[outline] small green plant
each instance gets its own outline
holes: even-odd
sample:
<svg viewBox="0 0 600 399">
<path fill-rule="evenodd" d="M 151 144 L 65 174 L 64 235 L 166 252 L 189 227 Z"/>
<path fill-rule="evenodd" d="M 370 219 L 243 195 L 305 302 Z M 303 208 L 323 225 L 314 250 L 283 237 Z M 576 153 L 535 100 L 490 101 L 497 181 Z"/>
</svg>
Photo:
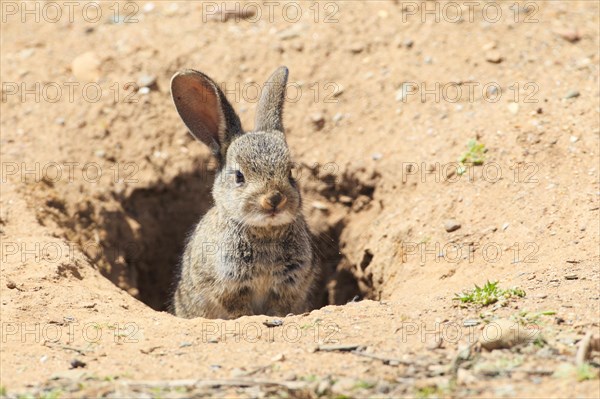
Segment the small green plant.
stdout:
<svg viewBox="0 0 600 399">
<path fill-rule="evenodd" d="M 316 375 L 312 374 L 310 375 L 302 376 L 300 379 L 304 381 L 310 382 L 314 382 L 317 381 L 318 377 Z"/>
<path fill-rule="evenodd" d="M 0 386 L 0 396 L 6 396 L 6 392 L 7 392 L 5 387 L 4 386 Z"/>
<path fill-rule="evenodd" d="M 415 396 L 416 398 L 420 398 L 424 399 L 434 397 L 439 397 L 444 393 L 436 386 L 427 386 L 421 388 L 416 391 Z"/>
<path fill-rule="evenodd" d="M 458 175 L 461 175 L 465 173 L 467 169 L 467 165 L 482 165 L 484 161 L 484 155 L 487 150 L 484 144 L 478 143 L 475 139 L 471 139 L 467 144 L 468 150 L 460 157 L 459 161 L 460 165 L 457 171 Z"/>
<path fill-rule="evenodd" d="M 598 373 L 590 364 L 586 363 L 585 363 L 577 367 L 576 373 L 577 377 L 577 380 L 581 382 L 581 381 L 592 380 L 598 378 Z"/>
<path fill-rule="evenodd" d="M 39 395 L 39 399 L 57 399 L 61 398 L 63 392 L 59 389 L 51 389 L 53 390 L 43 392 Z"/>
<path fill-rule="evenodd" d="M 375 385 L 374 383 L 362 380 L 360 380 L 354 385 L 354 389 L 370 389 L 374 387 Z"/>
<path fill-rule="evenodd" d="M 502 299 L 505 300 L 514 297 L 523 297 L 526 295 L 524 290 L 518 288 L 502 289 L 498 286 L 498 281 L 492 283 L 488 280 L 482 288 L 477 285 L 476 284 L 474 289 L 470 290 L 465 290 L 461 293 L 455 296 L 454 300 L 458 300 L 462 303 L 468 303 L 485 306 L 495 303 Z"/>
</svg>

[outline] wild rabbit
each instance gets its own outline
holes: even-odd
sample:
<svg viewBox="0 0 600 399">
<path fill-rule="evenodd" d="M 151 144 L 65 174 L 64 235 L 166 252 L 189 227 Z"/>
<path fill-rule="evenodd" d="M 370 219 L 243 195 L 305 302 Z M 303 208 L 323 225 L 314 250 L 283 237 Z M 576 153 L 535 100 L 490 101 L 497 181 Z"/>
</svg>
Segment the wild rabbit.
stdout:
<svg viewBox="0 0 600 399">
<path fill-rule="evenodd" d="M 282 116 L 288 72 L 287 67 L 279 67 L 265 84 L 258 104 L 254 132 L 244 132 L 239 118 L 219 87 L 207 76 L 195 70 L 184 70 L 175 74 L 171 82 L 172 97 L 178 113 L 193 136 L 204 143 L 211 149 L 219 164 L 213 188 L 214 205 L 201 220 L 189 238 L 182 259 L 172 306 L 175 315 L 187 318 L 199 317 L 228 319 L 257 314 L 284 316 L 289 313 L 302 313 L 309 307 L 309 293 L 317 272 L 313 259 L 309 231 L 301 210 L 302 206 L 299 188 L 292 175 L 292 162 L 284 134 Z"/>
</svg>

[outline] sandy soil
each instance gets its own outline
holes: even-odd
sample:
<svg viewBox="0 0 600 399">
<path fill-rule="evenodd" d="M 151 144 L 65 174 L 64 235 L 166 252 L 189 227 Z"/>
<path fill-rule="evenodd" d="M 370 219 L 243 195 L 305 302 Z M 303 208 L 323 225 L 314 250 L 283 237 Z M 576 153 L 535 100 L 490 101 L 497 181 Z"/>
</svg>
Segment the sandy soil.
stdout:
<svg viewBox="0 0 600 399">
<path fill-rule="evenodd" d="M 575 364 L 576 351 L 586 333 L 599 335 L 600 290 L 599 243 L 599 10 L 597 2 L 421 2 L 237 3 L 239 13 L 218 12 L 221 2 L 102 2 L 100 10 L 92 3 L 26 3 L 2 1 L 1 201 L 1 392 L 3 396 L 80 397 L 288 396 L 293 397 L 600 397 L 600 354 L 592 350 L 583 366 Z M 169 79 L 179 68 L 198 68 L 222 84 L 247 129 L 252 127 L 258 87 L 278 65 L 287 65 L 291 71 L 285 117 L 289 145 L 298 163 L 305 207 L 323 270 L 312 313 L 285 317 L 282 327 L 267 327 L 264 315 L 229 321 L 177 318 L 165 312 L 173 275 L 186 235 L 211 204 L 213 164 L 206 149 L 191 138 L 177 116 L 169 94 Z M 489 281 L 525 290 L 526 296 L 486 306 L 457 303 L 456 294 Z M 533 338 L 529 343 L 488 351 L 478 342 L 500 319 L 508 319 Z M 483 164 L 458 167 L 471 139 L 485 146 Z M 461 227 L 447 232 L 450 223 Z"/>
</svg>

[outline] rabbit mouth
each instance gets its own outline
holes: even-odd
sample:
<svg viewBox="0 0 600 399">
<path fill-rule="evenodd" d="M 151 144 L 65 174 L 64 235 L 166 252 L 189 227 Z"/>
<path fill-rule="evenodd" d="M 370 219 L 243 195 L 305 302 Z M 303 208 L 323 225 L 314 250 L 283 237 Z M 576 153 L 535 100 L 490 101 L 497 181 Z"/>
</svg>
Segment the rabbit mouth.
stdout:
<svg viewBox="0 0 600 399">
<path fill-rule="evenodd" d="M 278 226 L 287 224 L 292 223 L 294 219 L 291 213 L 287 211 L 280 211 L 274 210 L 265 212 L 255 213 L 246 219 L 246 224 L 257 227 Z"/>
</svg>

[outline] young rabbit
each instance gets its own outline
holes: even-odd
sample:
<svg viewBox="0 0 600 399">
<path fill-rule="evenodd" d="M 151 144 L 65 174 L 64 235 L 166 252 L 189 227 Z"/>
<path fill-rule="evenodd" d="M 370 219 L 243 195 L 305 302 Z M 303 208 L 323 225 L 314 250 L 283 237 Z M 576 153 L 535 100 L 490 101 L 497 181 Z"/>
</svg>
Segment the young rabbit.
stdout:
<svg viewBox="0 0 600 399">
<path fill-rule="evenodd" d="M 187 318 L 199 317 L 228 319 L 257 314 L 284 316 L 289 313 L 301 313 L 308 309 L 309 293 L 317 272 L 314 264 L 308 228 L 301 212 L 300 191 L 291 171 L 292 164 L 282 122 L 282 115 L 288 71 L 286 67 L 279 67 L 264 85 L 258 105 L 254 131 L 244 133 L 239 118 L 221 90 L 209 77 L 198 71 L 184 70 L 175 74 L 171 82 L 172 97 L 179 115 L 192 134 L 211 149 L 219 164 L 213 188 L 214 205 L 200 221 L 187 241 L 172 305 L 175 315 Z"/>
</svg>

